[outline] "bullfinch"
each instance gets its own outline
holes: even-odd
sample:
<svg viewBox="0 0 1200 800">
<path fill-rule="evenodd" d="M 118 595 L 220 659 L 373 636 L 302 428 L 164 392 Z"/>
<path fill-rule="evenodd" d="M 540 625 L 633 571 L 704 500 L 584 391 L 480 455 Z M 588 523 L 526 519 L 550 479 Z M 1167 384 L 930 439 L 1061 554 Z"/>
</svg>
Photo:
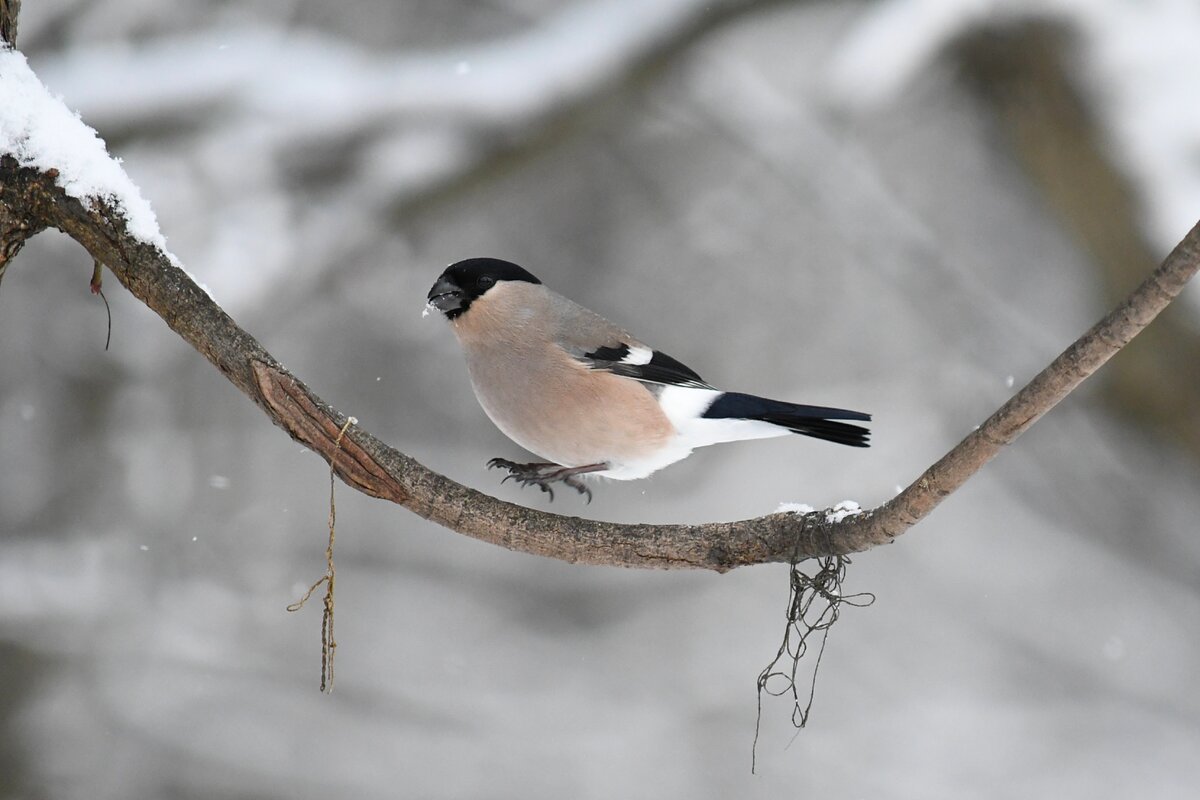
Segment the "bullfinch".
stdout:
<svg viewBox="0 0 1200 800">
<path fill-rule="evenodd" d="M 450 323 L 464 353 L 473 389 L 485 413 L 507 437 L 545 461 L 522 464 L 497 458 L 488 462 L 489 468 L 501 467 L 524 486 L 538 486 L 553 498 L 552 483 L 562 483 L 591 498 L 591 491 L 579 478 L 589 474 L 621 480 L 639 479 L 688 456 L 694 448 L 724 442 L 798 434 L 854 447 L 868 447 L 869 430 L 842 420 L 870 421 L 870 414 L 843 409 L 796 404 L 716 389 L 678 360 L 645 344 L 606 319 L 545 287 L 538 278 L 514 263 L 491 258 L 471 258 L 448 266 L 428 292 L 426 311 L 439 310 Z"/>
</svg>

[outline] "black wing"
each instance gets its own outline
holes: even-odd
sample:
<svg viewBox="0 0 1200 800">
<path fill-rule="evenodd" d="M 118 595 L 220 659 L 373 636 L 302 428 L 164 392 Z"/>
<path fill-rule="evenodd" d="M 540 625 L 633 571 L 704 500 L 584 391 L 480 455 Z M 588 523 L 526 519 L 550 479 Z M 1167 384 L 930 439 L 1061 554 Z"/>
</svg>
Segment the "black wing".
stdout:
<svg viewBox="0 0 1200 800">
<path fill-rule="evenodd" d="M 615 346 L 603 346 L 584 354 L 581 360 L 590 367 L 648 383 L 713 389 L 693 370 L 665 353 L 651 350 L 642 345 L 631 345 L 623 343 Z"/>
</svg>

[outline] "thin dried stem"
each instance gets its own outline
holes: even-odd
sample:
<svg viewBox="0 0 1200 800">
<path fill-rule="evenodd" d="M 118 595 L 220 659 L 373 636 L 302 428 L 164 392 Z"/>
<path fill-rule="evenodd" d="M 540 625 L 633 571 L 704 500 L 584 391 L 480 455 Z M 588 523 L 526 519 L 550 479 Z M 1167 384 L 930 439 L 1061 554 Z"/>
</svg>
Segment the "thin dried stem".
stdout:
<svg viewBox="0 0 1200 800">
<path fill-rule="evenodd" d="M 335 474 L 331 465 L 328 524 L 328 542 L 326 550 L 326 573 L 309 587 L 301 599 L 287 606 L 288 612 L 295 612 L 300 610 L 318 587 L 324 584 L 326 588 L 323 602 L 322 631 L 321 637 L 322 653 L 320 680 L 320 690 L 325 693 L 332 693 L 334 678 L 334 660 L 337 645 L 334 635 L 334 600 L 336 573 L 334 562 L 334 550 L 336 531 Z M 351 425 L 357 424 L 357 419 L 349 416 L 340 430 L 334 444 L 335 450 L 340 448 L 343 437 Z"/>
</svg>

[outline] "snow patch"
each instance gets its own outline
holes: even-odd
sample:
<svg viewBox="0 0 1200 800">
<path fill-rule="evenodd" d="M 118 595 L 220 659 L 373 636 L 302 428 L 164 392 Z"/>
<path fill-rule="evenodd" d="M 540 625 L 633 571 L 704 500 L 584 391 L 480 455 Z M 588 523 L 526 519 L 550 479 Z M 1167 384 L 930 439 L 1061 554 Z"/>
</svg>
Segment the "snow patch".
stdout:
<svg viewBox="0 0 1200 800">
<path fill-rule="evenodd" d="M 862 510 L 860 506 L 857 502 L 851 500 L 848 500 L 837 503 L 826 515 L 826 521 L 829 523 L 835 523 L 840 522 L 848 517 L 860 514 Z"/>
<path fill-rule="evenodd" d="M 178 261 L 167 249 L 153 210 L 120 165 L 107 151 L 104 141 L 57 97 L 51 94 L 32 71 L 22 53 L 8 49 L 0 49 L 0 153 L 12 156 L 22 166 L 44 171 L 57 170 L 56 184 L 90 210 L 95 200 L 103 200 L 123 215 L 130 235 L 159 249 L 178 266 Z"/>
</svg>

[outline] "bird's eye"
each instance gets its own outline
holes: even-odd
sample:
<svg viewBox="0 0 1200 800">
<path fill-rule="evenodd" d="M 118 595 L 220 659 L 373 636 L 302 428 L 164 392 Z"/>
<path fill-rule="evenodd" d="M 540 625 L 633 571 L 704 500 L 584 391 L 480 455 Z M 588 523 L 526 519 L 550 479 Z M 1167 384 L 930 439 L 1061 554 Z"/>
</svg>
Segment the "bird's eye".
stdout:
<svg viewBox="0 0 1200 800">
<path fill-rule="evenodd" d="M 495 278 L 485 275 L 478 278 L 477 285 L 481 288 L 486 288 L 492 286 L 495 282 Z"/>
</svg>

